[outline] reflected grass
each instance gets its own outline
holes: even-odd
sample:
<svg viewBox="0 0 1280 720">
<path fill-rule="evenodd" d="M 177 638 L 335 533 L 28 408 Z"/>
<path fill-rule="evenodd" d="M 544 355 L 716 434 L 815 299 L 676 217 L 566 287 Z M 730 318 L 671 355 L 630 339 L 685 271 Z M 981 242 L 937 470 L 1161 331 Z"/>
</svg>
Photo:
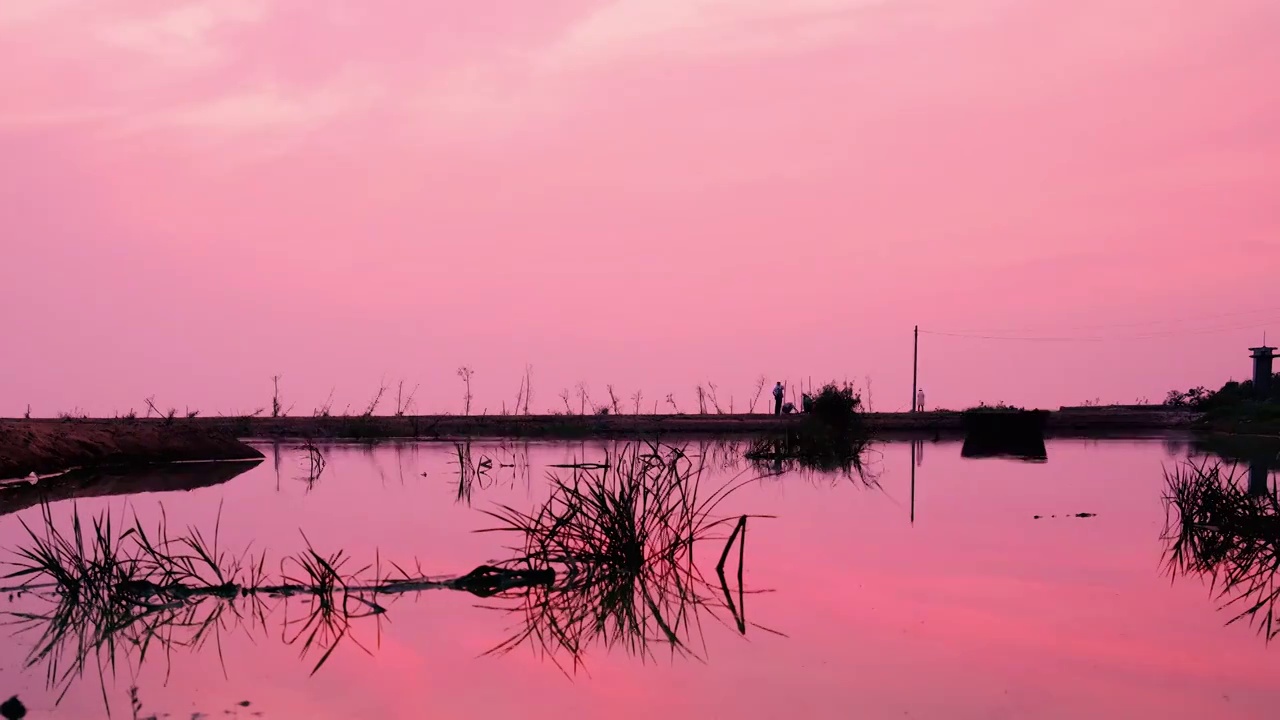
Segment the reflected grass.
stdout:
<svg viewBox="0 0 1280 720">
<path fill-rule="evenodd" d="M 656 648 L 665 648 L 674 657 L 706 658 L 702 622 L 708 616 L 728 626 L 723 615 L 730 615 L 741 633 L 747 630 L 741 602 L 733 604 L 720 563 L 713 584 L 695 560 L 695 548 L 708 542 L 725 553 L 736 538 L 742 544 L 747 516 L 721 517 L 715 512 L 727 497 L 756 478 L 737 477 L 709 488 L 703 481 L 704 462 L 681 448 L 651 444 L 607 450 L 601 462 L 574 464 L 567 475 L 551 474 L 552 493 L 546 502 L 529 512 L 507 506 L 488 512 L 500 524 L 485 531 L 514 533 L 513 557 L 502 566 L 516 569 L 555 572 L 554 583 L 523 588 L 498 596 L 511 602 L 490 607 L 510 613 L 518 619 L 516 632 L 488 652 L 500 655 L 526 645 L 568 674 L 582 669 L 584 653 L 595 644 L 646 659 L 654 658 Z"/>
<path fill-rule="evenodd" d="M 494 453 L 492 457 L 487 453 L 481 453 L 477 459 L 473 454 L 472 441 L 453 442 L 454 454 L 453 464 L 457 467 L 456 491 L 455 502 L 471 506 L 474 489 L 487 490 L 505 481 L 512 484 L 522 477 L 526 482 L 528 478 L 528 469 L 527 450 L 523 453 L 517 449 L 512 449 L 503 444 L 490 449 Z"/>
<path fill-rule="evenodd" d="M 21 583 L 4 591 L 25 594 L 23 610 L 4 613 L 16 636 L 33 638 L 25 666 L 44 666 L 47 684 L 60 702 L 72 685 L 89 673 L 97 674 L 107 709 L 107 679 L 115 680 L 121 660 L 133 671 L 160 651 L 170 661 L 175 650 L 203 650 L 213 643 L 221 657 L 222 636 L 230 631 L 266 632 L 269 617 L 279 611 L 282 642 L 299 647 L 301 657 L 320 654 L 311 674 L 318 672 L 340 644 L 348 641 L 368 653 L 370 649 L 353 634 L 356 622 L 374 617 L 379 638 L 386 599 L 436 589 L 460 590 L 486 596 L 489 588 L 552 581 L 546 574 L 534 576 L 498 569 L 478 582 L 475 573 L 458 578 L 427 577 L 416 564 L 414 573 L 392 563 L 384 570 L 379 556 L 373 564 L 356 568 L 345 552 L 320 553 L 303 534 L 305 550 L 283 558 L 276 574 L 268 572 L 266 553 L 230 553 L 220 545 L 221 507 L 211 535 L 191 526 L 179 532 L 170 529 L 162 507 L 160 521 L 150 530 L 135 516 L 132 524 L 120 525 L 106 512 L 86 523 L 74 508 L 67 528 L 58 525 L 47 504 L 41 507 L 41 524 L 34 528 L 22 521 L 28 541 L 14 551 L 5 579 Z"/>
<path fill-rule="evenodd" d="M 1249 486 L 1247 469 L 1235 464 L 1218 461 L 1188 461 L 1171 470 L 1166 469 L 1166 522 L 1162 538 L 1167 544 L 1164 561 L 1171 578 L 1192 575 L 1208 578 L 1211 593 L 1222 609 L 1234 613 L 1226 625 L 1243 621 L 1256 628 L 1268 642 L 1280 634 L 1276 619 L 1276 606 L 1280 599 L 1277 577 L 1280 572 L 1280 504 L 1274 490 Z"/>
<path fill-rule="evenodd" d="M 783 433 L 757 438 L 745 453 L 745 458 L 763 473 L 777 475 L 793 472 L 813 472 L 830 475 L 839 474 L 852 478 L 855 474 L 868 484 L 875 484 L 876 477 L 868 472 L 864 459 L 870 443 L 863 419 L 861 396 L 851 386 L 829 383 L 816 396 L 805 398 L 806 411 L 799 424 Z"/>
<path fill-rule="evenodd" d="M 856 479 L 868 487 L 878 487 L 879 471 L 870 460 L 871 444 L 867 437 L 833 434 L 823 428 L 816 431 L 796 430 L 785 435 L 757 438 L 744 455 L 761 476 L 778 476 L 794 474 L 810 480 L 839 478 Z"/>
<path fill-rule="evenodd" d="M 344 551 L 321 551 L 302 533 L 303 550 L 275 561 L 248 547 L 231 552 L 220 539 L 222 508 L 211 528 L 171 527 L 164 509 L 145 525 L 135 514 L 128 522 L 107 512 L 84 518 L 76 507 L 56 520 L 48 504 L 42 504 L 38 522 L 20 518 L 27 537 L 13 551 L 6 576 L 24 598 L 15 611 L 4 613 L 16 635 L 31 639 L 26 667 L 44 669 L 48 686 L 60 702 L 72 685 L 96 673 L 109 712 L 107 685 L 123 670 L 132 679 L 144 663 L 164 658 L 170 672 L 176 652 L 221 652 L 225 636 L 275 634 L 313 664 L 312 675 L 320 671 L 340 645 L 351 644 L 369 654 L 379 641 L 389 607 L 400 596 L 439 589 L 469 592 L 518 617 L 518 630 L 489 652 L 496 655 L 530 644 L 569 674 L 582 666 L 583 653 L 595 644 L 650 660 L 665 648 L 672 656 L 706 660 L 703 624 L 716 621 L 740 635 L 760 626 L 746 621 L 745 546 L 748 518 L 767 516 L 721 515 L 725 500 L 757 477 L 741 473 L 726 481 L 704 479 L 708 456 L 683 447 L 626 443 L 601 447 L 602 457 L 555 470 L 548 500 L 528 511 L 499 505 L 485 513 L 516 539 L 506 560 L 483 565 L 462 576 L 428 576 L 416 561 L 406 568 L 375 558 L 363 564 Z M 467 485 L 485 485 L 494 473 L 520 472 L 519 462 L 472 460 L 469 446 L 455 446 Z M 710 466 L 718 471 L 732 461 L 737 450 L 710 452 Z M 307 465 L 323 471 L 322 456 Z"/>
</svg>

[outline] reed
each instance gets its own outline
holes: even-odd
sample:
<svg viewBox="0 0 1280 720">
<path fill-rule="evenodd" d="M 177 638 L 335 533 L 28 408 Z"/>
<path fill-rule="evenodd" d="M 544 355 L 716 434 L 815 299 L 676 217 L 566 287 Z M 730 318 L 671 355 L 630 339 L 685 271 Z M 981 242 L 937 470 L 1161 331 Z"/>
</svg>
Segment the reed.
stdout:
<svg viewBox="0 0 1280 720">
<path fill-rule="evenodd" d="M 1274 489 L 1249 485 L 1246 468 L 1221 461 L 1187 461 L 1172 470 L 1165 470 L 1166 490 L 1164 497 L 1166 521 L 1162 538 L 1167 544 L 1164 559 L 1166 569 L 1171 577 L 1194 575 L 1208 578 L 1211 594 L 1223 610 L 1232 612 L 1228 625 L 1243 621 L 1256 628 L 1268 642 L 1280 633 L 1276 620 L 1276 607 L 1280 594 L 1277 576 L 1280 572 L 1280 505 Z"/>
<path fill-rule="evenodd" d="M 88 671 L 97 671 L 107 710 L 107 676 L 115 677 L 119 659 L 139 665 L 157 651 L 170 658 L 176 649 L 200 649 L 212 640 L 221 655 L 221 637 L 225 632 L 266 630 L 268 615 L 283 609 L 284 643 L 299 645 L 301 655 L 321 654 L 311 673 L 318 672 L 342 641 L 369 650 L 354 634 L 354 623 L 363 618 L 379 618 L 386 612 L 384 599 L 438 588 L 487 595 L 496 587 L 508 589 L 529 583 L 550 583 L 551 575 L 489 567 L 478 579 L 476 571 L 460 578 L 430 577 L 393 564 L 385 572 L 380 559 L 357 569 L 344 551 L 321 553 L 303 536 L 306 549 L 282 559 L 278 575 L 269 572 L 266 553 L 230 552 L 220 543 L 221 507 L 211 533 L 190 526 L 179 532 L 170 528 L 162 507 L 159 521 L 150 529 L 134 516 L 132 523 L 119 524 L 106 511 L 86 523 L 74 508 L 66 528 L 55 521 L 47 503 L 41 507 L 41 524 L 33 528 L 22 519 L 27 541 L 14 550 L 5 579 L 21 583 L 1 591 L 33 595 L 19 611 L 5 613 L 16 635 L 34 635 L 26 666 L 44 665 L 48 687 L 58 690 L 58 701 Z"/>
<path fill-rule="evenodd" d="M 695 558 L 696 546 L 725 541 L 724 531 L 730 524 L 745 523 L 746 516 L 720 517 L 715 510 L 734 492 L 755 479 L 740 476 L 709 488 L 703 481 L 704 463 L 681 448 L 649 444 L 609 449 L 602 462 L 574 464 L 567 476 L 551 475 L 552 494 L 545 503 L 529 512 L 504 506 L 488 513 L 499 525 L 484 531 L 512 533 L 517 539 L 505 568 L 554 572 L 556 582 L 498 595 L 512 604 L 496 606 L 521 620 L 516 632 L 488 652 L 499 655 L 528 644 L 567 674 L 580 668 L 584 652 L 595 643 L 650 659 L 656 646 L 666 647 L 673 655 L 702 657 L 702 616 L 729 612 L 746 632 L 739 607 L 718 597 L 727 594 L 722 572 L 717 572 L 720 590 L 707 579 Z M 573 663 L 567 668 L 558 657 L 566 652 Z"/>
</svg>

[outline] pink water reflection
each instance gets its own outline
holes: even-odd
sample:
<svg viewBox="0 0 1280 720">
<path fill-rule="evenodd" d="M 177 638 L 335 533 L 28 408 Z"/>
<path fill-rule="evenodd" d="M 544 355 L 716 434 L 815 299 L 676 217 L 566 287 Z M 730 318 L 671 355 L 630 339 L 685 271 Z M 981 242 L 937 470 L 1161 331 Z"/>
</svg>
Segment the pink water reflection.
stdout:
<svg viewBox="0 0 1280 720">
<path fill-rule="evenodd" d="M 1273 681 L 1280 662 L 1251 627 L 1230 626 L 1199 582 L 1170 582 L 1160 573 L 1162 462 L 1170 462 L 1159 442 L 1051 442 L 1047 465 L 961 460 L 958 444 L 928 444 L 916 475 L 914 525 L 910 521 L 910 448 L 904 444 L 882 446 L 881 491 L 847 483 L 812 483 L 795 476 L 759 481 L 732 498 L 726 512 L 774 513 L 778 519 L 751 521 L 747 549 L 747 586 L 777 592 L 747 597 L 746 619 L 787 633 L 785 638 L 749 629 L 745 639 L 715 622 L 706 623 L 707 661 L 642 662 L 621 652 L 588 651 L 585 671 L 571 681 L 530 652 L 480 657 L 512 629 L 511 618 L 478 607 L 474 596 L 441 591 L 397 601 L 380 630 L 360 625 L 358 637 L 373 653 L 345 644 L 314 677 L 308 677 L 315 659 L 271 637 L 224 636 L 220 664 L 216 648 L 147 663 L 137 681 L 146 710 L 187 717 L 193 712 L 274 718 L 565 717 L 918 718 L 1265 717 L 1280 698 Z M 211 525 L 222 502 L 222 537 L 229 547 L 268 547 L 275 557 L 302 548 L 301 528 L 322 552 L 342 548 L 356 558 L 418 559 L 429 573 L 460 573 L 503 555 L 503 537 L 470 532 L 493 523 L 477 510 L 497 502 L 530 507 L 545 495 L 544 466 L 598 452 L 594 446 L 537 445 L 515 448 L 523 466 L 474 491 L 471 509 L 457 502 L 449 445 L 331 449 L 329 470 L 309 493 L 300 481 L 297 451 L 282 450 L 278 482 L 273 459 L 223 486 L 194 491 L 80 503 L 83 511 L 130 506 L 148 516 L 162 503 L 172 524 Z M 96 677 L 76 684 L 55 712 L 41 670 L 21 671 L 29 640 L 0 646 L 0 694 L 19 692 L 37 717 L 96 718 L 104 715 Z M 0 517 L 0 544 L 11 548 L 23 533 L 16 516 Z M 123 669 L 110 697 L 127 718 L 128 671 Z M 511 457 L 477 444 L 474 453 Z M 1098 513 L 1090 519 L 1062 517 L 1077 512 Z"/>
</svg>

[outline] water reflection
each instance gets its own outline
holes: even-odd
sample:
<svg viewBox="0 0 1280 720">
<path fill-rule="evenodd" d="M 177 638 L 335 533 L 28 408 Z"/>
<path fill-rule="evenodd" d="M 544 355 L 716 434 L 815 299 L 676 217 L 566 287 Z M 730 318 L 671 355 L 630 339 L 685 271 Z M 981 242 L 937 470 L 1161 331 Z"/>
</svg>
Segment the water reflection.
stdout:
<svg viewBox="0 0 1280 720">
<path fill-rule="evenodd" d="M 671 523 L 736 479 L 744 483 L 704 518 L 718 524 L 691 544 L 695 577 L 661 551 L 640 553 L 651 562 L 587 562 L 578 556 L 634 558 L 554 533 L 474 532 L 502 524 L 482 511 L 508 506 L 531 518 L 565 516 L 550 499 L 570 497 L 542 478 L 543 468 L 590 497 L 608 472 L 601 496 L 626 512 L 579 512 L 585 526 L 600 532 L 627 525 L 606 518 L 642 518 L 664 506 L 655 480 L 629 484 L 615 476 L 629 453 L 648 457 L 650 477 L 671 464 L 673 450 L 623 443 L 532 443 L 532 448 L 478 441 L 462 448 L 471 489 L 458 503 L 463 467 L 456 444 L 320 445 L 326 469 L 307 491 L 308 457 L 296 442 L 278 452 L 283 483 L 273 483 L 271 461 L 238 480 L 187 493 L 79 502 L 86 553 L 95 543 L 94 521 L 109 511 L 116 540 L 132 526 L 114 527 L 120 519 L 140 518 L 152 546 L 191 561 L 205 580 L 176 584 L 150 576 L 86 626 L 85 639 L 64 635 L 52 693 L 40 689 L 50 672 L 47 658 L 24 670 L 28 656 L 51 645 L 46 628 L 76 626 L 67 607 L 55 587 L 30 587 L 5 608 L 27 628 L 12 642 L 0 642 L 0 692 L 20 694 L 38 718 L 66 691 L 55 717 L 102 717 L 102 694 L 119 707 L 129 684 L 141 685 L 149 704 L 180 710 L 195 698 L 218 714 L 246 697 L 272 717 L 421 717 L 424 702 L 444 716 L 609 717 L 781 717 L 796 712 L 813 717 L 843 717 L 854 705 L 877 717 L 1266 717 L 1276 701 L 1267 647 L 1241 621 L 1230 632 L 1221 625 L 1262 598 L 1255 593 L 1224 617 L 1214 611 L 1197 582 L 1170 584 L 1155 562 L 1170 544 L 1155 533 L 1163 519 L 1162 443 L 1050 441 L 1053 464 L 966 461 L 957 442 L 876 444 L 863 457 L 878 470 L 873 493 L 855 476 L 800 472 L 758 479 L 742 445 L 706 440 L 680 446 L 689 475 L 666 505 Z M 44 536 L 39 505 L 0 522 L 0 547 L 11 550 L 33 545 L 19 519 Z M 217 576 L 184 541 L 192 526 L 242 569 Z M 53 503 L 50 519 L 74 548 L 72 503 Z M 1032 520 L 1034 513 L 1099 511 L 1099 518 L 1058 523 Z M 1264 499 L 1244 463 L 1236 479 L 1245 496 Z M 130 536 L 117 543 L 126 557 L 151 562 Z M 562 547 L 563 563 L 533 550 Z M 532 471 L 506 466 L 523 452 Z M 166 543 L 157 528 L 165 512 L 171 521 Z M 786 639 L 759 630 L 755 623 L 785 631 Z"/>
<path fill-rule="evenodd" d="M 261 458 L 247 461 L 198 462 L 126 469 L 114 469 L 74 470 L 58 476 L 43 478 L 37 482 L 18 481 L 0 484 L 0 516 L 9 515 L 48 502 L 161 492 L 188 491 L 223 484 L 251 470 L 261 464 Z"/>
<path fill-rule="evenodd" d="M 960 456 L 966 458 L 993 458 L 1000 457 L 1040 463 L 1047 462 L 1047 449 L 1045 443 L 1045 427 L 1047 415 L 1042 411 L 1011 410 L 998 408 L 980 408 L 963 412 L 962 418 L 965 434 Z"/>
<path fill-rule="evenodd" d="M 495 487 L 500 483 L 505 483 L 509 486 L 519 482 L 529 484 L 528 444 L 510 446 L 506 444 L 488 445 L 486 451 L 473 456 L 473 441 L 452 442 L 454 457 L 452 461 L 456 468 L 456 502 L 470 506 L 474 489 L 478 486 L 482 490 Z"/>
<path fill-rule="evenodd" d="M 44 668 L 47 686 L 61 698 L 87 673 L 97 674 L 105 704 L 108 682 L 122 666 L 135 676 L 146 659 L 161 656 L 170 664 L 175 651 L 218 650 L 229 634 L 278 635 L 285 645 L 297 647 L 302 658 L 314 657 L 313 675 L 345 641 L 371 654 L 370 646 L 356 635 L 357 626 L 369 622 L 374 638 L 381 638 L 383 618 L 394 599 L 433 590 L 459 590 L 498 601 L 496 607 L 520 618 L 521 628 L 489 652 L 500 655 L 526 643 L 567 672 L 580 668 L 586 650 L 596 644 L 649 658 L 658 644 L 677 655 L 705 659 L 702 622 L 726 614 L 741 635 L 756 624 L 746 621 L 744 575 L 747 516 L 718 517 L 715 510 L 729 496 L 756 478 L 737 477 L 714 485 L 703 481 L 706 459 L 679 446 L 625 444 L 608 448 L 596 461 L 573 463 L 566 474 L 551 473 L 551 498 L 529 512 L 501 504 L 483 512 L 519 538 L 507 559 L 457 577 L 427 575 L 417 561 L 404 567 L 375 555 L 373 562 L 359 567 L 345 550 L 320 553 L 303 534 L 306 549 L 269 565 L 266 552 L 227 552 L 220 538 L 221 511 L 212 528 L 170 529 L 162 509 L 158 524 L 149 528 L 136 514 L 126 523 L 108 513 L 85 519 L 73 508 L 68 522 L 57 522 L 48 502 L 41 505 L 40 525 L 28 526 L 7 578 L 22 584 L 1 591 L 17 594 L 22 610 L 7 612 L 16 635 L 31 646 L 25 665 Z M 459 471 L 458 500 L 470 504 L 473 488 L 491 488 L 499 471 L 519 472 L 517 462 L 494 462 L 487 453 L 474 458 L 471 443 L 453 443 Z M 309 443 L 302 445 L 309 493 L 328 464 L 322 451 Z M 695 559 L 695 549 L 710 545 L 721 550 L 713 582 Z M 737 548 L 736 586 L 726 578 L 726 561 Z"/>
<path fill-rule="evenodd" d="M 1275 487 L 1269 483 L 1270 466 L 1265 459 L 1256 459 L 1246 467 L 1220 460 L 1189 461 L 1166 473 L 1167 490 L 1165 500 L 1168 516 L 1163 537 L 1167 543 L 1166 566 L 1172 577 L 1191 575 L 1208 578 L 1211 590 L 1222 609 L 1234 613 L 1227 625 L 1242 621 L 1256 627 L 1269 643 L 1280 631 L 1276 623 L 1276 606 L 1280 599 L 1280 506 Z"/>
<path fill-rule="evenodd" d="M 913 526 L 915 521 L 916 501 L 916 483 L 917 469 L 923 466 L 923 440 L 911 440 L 910 483 L 910 511 L 909 520 Z"/>
<path fill-rule="evenodd" d="M 14 549 L 13 571 L 5 577 L 23 584 L 0 591 L 25 596 L 24 610 L 8 612 L 15 635 L 31 642 L 27 667 L 44 666 L 48 688 L 59 691 L 59 699 L 89 671 L 96 671 L 105 696 L 107 678 L 121 663 L 135 672 L 149 656 L 162 655 L 168 663 L 176 650 L 202 651 L 212 642 L 219 650 L 227 634 L 241 631 L 252 637 L 278 627 L 284 644 L 299 647 L 301 656 L 320 655 L 311 672 L 318 671 L 344 639 L 369 652 L 354 632 L 357 620 L 378 620 L 397 597 L 433 590 L 458 590 L 484 597 L 516 588 L 551 583 L 552 573 L 482 566 L 459 578 L 427 577 L 416 562 L 410 571 L 376 557 L 373 563 L 356 569 L 345 550 L 322 554 L 308 543 L 305 551 L 281 559 L 278 572 L 270 571 L 266 554 L 232 554 L 221 548 L 217 523 L 208 535 L 196 528 L 172 532 L 163 519 L 149 531 L 136 516 L 127 527 L 105 514 L 86 522 L 74 511 L 69 528 L 56 522 L 47 504 L 42 509 L 42 527 L 27 529 L 27 542 Z"/>
<path fill-rule="evenodd" d="M 555 581 L 501 595 L 511 602 L 496 607 L 519 618 L 518 630 L 489 652 L 502 654 L 526 644 L 566 672 L 579 669 L 586 648 L 598 644 L 644 658 L 652 657 L 654 646 L 666 647 L 673 655 L 703 658 L 706 649 L 701 634 L 703 616 L 717 619 L 726 610 L 741 634 L 746 634 L 744 570 L 747 517 L 726 518 L 715 515 L 719 504 L 750 480 L 734 477 L 709 487 L 703 479 L 705 457 L 688 455 L 682 448 L 631 445 L 607 454 L 596 462 L 575 464 L 569 478 L 553 477 L 551 497 L 529 513 L 506 505 L 491 515 L 501 523 L 493 531 L 513 533 L 518 538 L 504 567 L 553 574 Z M 695 547 L 724 542 L 713 585 L 694 559 Z M 725 563 L 737 543 L 737 604 L 725 575 Z M 725 540 L 720 531 L 732 522 L 733 530 Z M 569 657 L 568 667 L 559 656 Z"/>
</svg>

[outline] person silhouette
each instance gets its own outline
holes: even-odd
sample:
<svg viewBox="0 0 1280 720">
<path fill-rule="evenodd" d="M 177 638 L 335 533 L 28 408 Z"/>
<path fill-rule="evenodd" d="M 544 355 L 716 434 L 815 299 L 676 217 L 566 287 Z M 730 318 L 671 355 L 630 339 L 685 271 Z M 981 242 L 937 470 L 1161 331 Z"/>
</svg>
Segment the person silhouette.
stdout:
<svg viewBox="0 0 1280 720">
<path fill-rule="evenodd" d="M 783 400 L 785 391 L 781 382 L 779 380 L 776 384 L 773 390 L 773 395 L 775 402 L 775 406 L 774 415 L 781 415 L 782 413 Z"/>
<path fill-rule="evenodd" d="M 922 412 L 925 410 L 925 396 L 923 388 L 920 388 L 917 393 L 916 402 L 916 407 L 917 411 Z"/>
</svg>

